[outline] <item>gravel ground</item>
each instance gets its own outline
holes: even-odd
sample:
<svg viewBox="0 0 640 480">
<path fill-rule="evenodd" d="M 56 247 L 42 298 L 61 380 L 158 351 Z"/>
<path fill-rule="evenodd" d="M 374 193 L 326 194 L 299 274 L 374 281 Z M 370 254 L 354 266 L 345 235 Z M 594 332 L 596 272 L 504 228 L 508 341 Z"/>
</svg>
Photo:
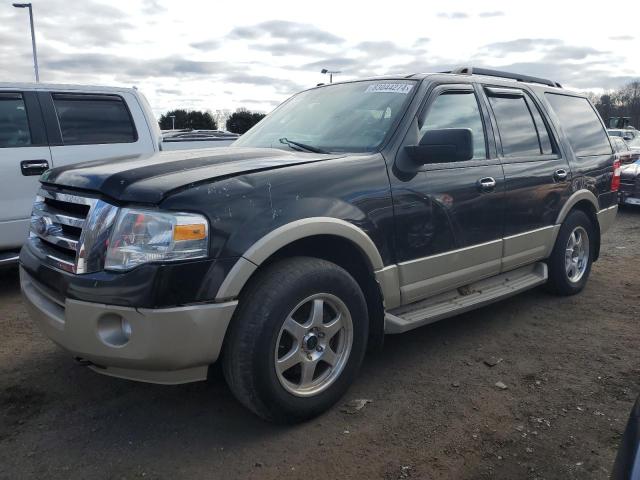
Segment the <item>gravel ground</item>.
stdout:
<svg viewBox="0 0 640 480">
<path fill-rule="evenodd" d="M 605 237 L 600 261 L 595 264 L 586 291 L 572 298 L 552 297 L 540 289 L 403 335 L 388 337 L 383 351 L 369 354 L 359 378 L 343 400 L 372 399 L 358 412 L 348 414 L 342 403 L 314 421 L 291 427 L 274 426 L 257 419 L 236 403 L 218 373 L 210 382 L 172 387 L 136 383 L 102 376 L 76 364 L 32 326 L 22 304 L 15 269 L 0 274 L 0 478 L 128 478 L 256 478 L 486 479 L 607 479 L 631 405 L 640 391 L 640 301 L 640 208 L 621 212 L 614 228 Z M 503 382 L 507 389 L 496 388 L 496 382 Z"/>
</svg>

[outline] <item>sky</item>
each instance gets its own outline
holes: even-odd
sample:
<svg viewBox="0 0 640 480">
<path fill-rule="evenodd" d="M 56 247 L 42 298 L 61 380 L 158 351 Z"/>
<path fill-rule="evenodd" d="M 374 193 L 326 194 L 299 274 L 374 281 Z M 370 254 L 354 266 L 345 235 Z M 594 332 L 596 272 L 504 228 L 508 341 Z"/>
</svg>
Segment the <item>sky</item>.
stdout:
<svg viewBox="0 0 640 480">
<path fill-rule="evenodd" d="M 253 1 L 237 2 L 148 0 L 33 0 L 40 75 L 42 82 L 135 86 L 145 94 L 157 115 L 173 108 L 208 110 L 246 108 L 267 113 L 295 92 L 329 80 L 319 71 L 323 68 L 342 71 L 333 80 L 346 80 L 378 75 L 439 71 L 467 65 L 491 67 L 550 78 L 569 88 L 602 92 L 640 78 L 640 31 L 633 19 L 640 19 L 640 1 L 625 2 L 621 9 L 595 8 L 595 2 L 551 1 L 520 2 L 499 0 L 434 2 L 422 1 Z M 27 10 L 12 8 L 11 1 L 0 0 L 0 82 L 33 81 L 33 67 Z"/>
</svg>

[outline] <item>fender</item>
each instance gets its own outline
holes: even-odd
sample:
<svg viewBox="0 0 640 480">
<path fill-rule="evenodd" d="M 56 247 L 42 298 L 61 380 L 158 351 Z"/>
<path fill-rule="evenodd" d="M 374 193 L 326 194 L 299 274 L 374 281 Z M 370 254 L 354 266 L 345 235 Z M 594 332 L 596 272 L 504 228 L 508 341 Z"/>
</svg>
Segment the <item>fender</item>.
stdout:
<svg viewBox="0 0 640 480">
<path fill-rule="evenodd" d="M 334 235 L 350 241 L 359 247 L 369 261 L 374 272 L 382 270 L 384 266 L 380 253 L 370 237 L 360 228 L 346 221 L 329 217 L 310 217 L 285 224 L 272 231 L 253 244 L 242 256 L 230 271 L 220 287 L 216 295 L 216 301 L 237 297 L 245 284 L 257 268 L 272 255 L 283 247 L 297 240 L 318 235 Z"/>
<path fill-rule="evenodd" d="M 594 208 L 596 213 L 600 211 L 599 203 L 597 197 L 590 191 L 586 189 L 582 189 L 573 193 L 567 200 L 561 210 L 556 220 L 556 225 L 559 225 L 563 223 L 570 210 L 579 202 L 583 200 L 587 200 L 592 204 Z"/>
</svg>

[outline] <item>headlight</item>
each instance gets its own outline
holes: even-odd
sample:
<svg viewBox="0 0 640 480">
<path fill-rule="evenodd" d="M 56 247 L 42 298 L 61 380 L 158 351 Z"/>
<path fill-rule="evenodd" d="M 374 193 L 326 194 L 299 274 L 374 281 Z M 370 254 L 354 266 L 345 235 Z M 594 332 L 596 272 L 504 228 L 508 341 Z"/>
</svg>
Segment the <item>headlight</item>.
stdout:
<svg viewBox="0 0 640 480">
<path fill-rule="evenodd" d="M 119 212 L 110 237 L 104 268 L 108 270 L 124 271 L 129 270 L 139 265 L 150 262 L 173 261 L 206 257 L 208 253 L 208 222 L 203 216 L 194 214 L 126 208 L 122 208 Z"/>
</svg>

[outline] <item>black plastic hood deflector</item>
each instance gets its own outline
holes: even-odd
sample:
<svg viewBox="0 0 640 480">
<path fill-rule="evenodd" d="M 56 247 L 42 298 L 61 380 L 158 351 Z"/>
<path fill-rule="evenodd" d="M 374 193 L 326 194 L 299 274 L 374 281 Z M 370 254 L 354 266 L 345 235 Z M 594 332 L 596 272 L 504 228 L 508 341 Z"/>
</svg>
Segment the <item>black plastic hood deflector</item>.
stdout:
<svg viewBox="0 0 640 480">
<path fill-rule="evenodd" d="M 211 149 L 162 152 L 149 155 L 138 155 L 101 160 L 71 165 L 52 169 L 44 173 L 41 179 L 42 183 L 99 192 L 118 201 L 158 204 L 172 191 L 219 178 L 257 171 L 337 158 L 338 155 L 319 154 L 267 148 L 254 149 L 247 148 L 224 147 Z"/>
</svg>

